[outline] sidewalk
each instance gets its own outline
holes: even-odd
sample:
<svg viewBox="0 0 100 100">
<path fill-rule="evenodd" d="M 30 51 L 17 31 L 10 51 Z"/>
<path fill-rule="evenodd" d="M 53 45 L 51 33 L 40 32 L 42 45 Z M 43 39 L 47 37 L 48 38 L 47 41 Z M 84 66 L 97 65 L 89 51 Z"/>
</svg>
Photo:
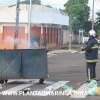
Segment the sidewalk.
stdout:
<svg viewBox="0 0 100 100">
<path fill-rule="evenodd" d="M 56 50 L 50 51 L 49 50 L 48 55 L 52 55 L 53 53 L 53 55 L 65 53 L 74 53 L 79 52 L 75 50 L 71 50 L 59 49 L 60 50 Z"/>
</svg>

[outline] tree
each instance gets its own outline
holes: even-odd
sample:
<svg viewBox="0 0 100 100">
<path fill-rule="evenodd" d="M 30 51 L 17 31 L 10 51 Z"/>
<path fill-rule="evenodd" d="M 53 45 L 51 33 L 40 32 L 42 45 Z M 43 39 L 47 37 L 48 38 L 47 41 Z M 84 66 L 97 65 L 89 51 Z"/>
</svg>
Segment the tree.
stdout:
<svg viewBox="0 0 100 100">
<path fill-rule="evenodd" d="M 39 0 L 32 0 L 32 4 L 41 4 L 41 1 Z M 22 1 L 21 4 L 30 4 L 30 0 L 24 0 L 26 1 Z"/>
<path fill-rule="evenodd" d="M 97 15 L 95 26 L 96 33 L 97 32 L 100 36 L 100 12 L 98 12 Z"/>
<path fill-rule="evenodd" d="M 90 9 L 87 4 L 88 4 L 88 0 L 69 0 L 67 1 L 69 2 L 65 3 L 64 7 L 65 5 L 65 12 L 69 15 L 70 19 L 71 28 L 73 32 L 77 33 L 80 28 L 85 29 L 85 23 L 89 22 L 88 21 L 89 15 L 89 9 Z"/>
<path fill-rule="evenodd" d="M 87 21 L 85 24 L 85 30 L 86 36 L 91 29 L 92 27 L 92 22 L 91 21 Z"/>
</svg>

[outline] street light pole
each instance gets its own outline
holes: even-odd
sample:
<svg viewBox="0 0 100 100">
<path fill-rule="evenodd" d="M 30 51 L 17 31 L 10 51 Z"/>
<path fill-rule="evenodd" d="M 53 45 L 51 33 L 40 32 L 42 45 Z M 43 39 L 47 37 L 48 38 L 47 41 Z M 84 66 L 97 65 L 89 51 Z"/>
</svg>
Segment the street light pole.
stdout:
<svg viewBox="0 0 100 100">
<path fill-rule="evenodd" d="M 94 0 L 93 0 L 92 11 L 92 28 L 94 31 Z"/>
</svg>

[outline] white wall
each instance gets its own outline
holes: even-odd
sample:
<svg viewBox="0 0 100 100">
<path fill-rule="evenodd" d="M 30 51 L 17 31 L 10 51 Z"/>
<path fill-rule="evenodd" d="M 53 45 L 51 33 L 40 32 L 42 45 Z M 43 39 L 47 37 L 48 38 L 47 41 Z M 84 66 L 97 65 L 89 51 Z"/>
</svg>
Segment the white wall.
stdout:
<svg viewBox="0 0 100 100">
<path fill-rule="evenodd" d="M 63 32 L 63 45 L 64 45 L 68 44 L 69 40 L 69 34 L 68 30 L 62 30 Z"/>
</svg>

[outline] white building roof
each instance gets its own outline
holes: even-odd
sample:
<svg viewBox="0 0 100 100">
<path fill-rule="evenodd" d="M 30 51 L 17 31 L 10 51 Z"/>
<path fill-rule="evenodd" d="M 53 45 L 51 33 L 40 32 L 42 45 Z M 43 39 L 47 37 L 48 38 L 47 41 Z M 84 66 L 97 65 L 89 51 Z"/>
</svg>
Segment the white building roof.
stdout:
<svg viewBox="0 0 100 100">
<path fill-rule="evenodd" d="M 33 5 L 32 8 L 31 19 L 31 23 L 40 24 L 52 24 L 65 25 L 69 25 L 69 17 L 64 15 L 60 13 L 61 12 L 53 8 L 48 7 L 41 5 Z M 8 23 L 15 23 L 16 21 L 16 7 L 14 6 L 10 7 L 4 6 L 0 6 L 0 22 L 3 23 L 1 22 Z M 20 23 L 28 23 L 28 7 L 30 6 L 22 5 L 20 7 L 20 15 L 19 13 L 20 17 Z"/>
</svg>

